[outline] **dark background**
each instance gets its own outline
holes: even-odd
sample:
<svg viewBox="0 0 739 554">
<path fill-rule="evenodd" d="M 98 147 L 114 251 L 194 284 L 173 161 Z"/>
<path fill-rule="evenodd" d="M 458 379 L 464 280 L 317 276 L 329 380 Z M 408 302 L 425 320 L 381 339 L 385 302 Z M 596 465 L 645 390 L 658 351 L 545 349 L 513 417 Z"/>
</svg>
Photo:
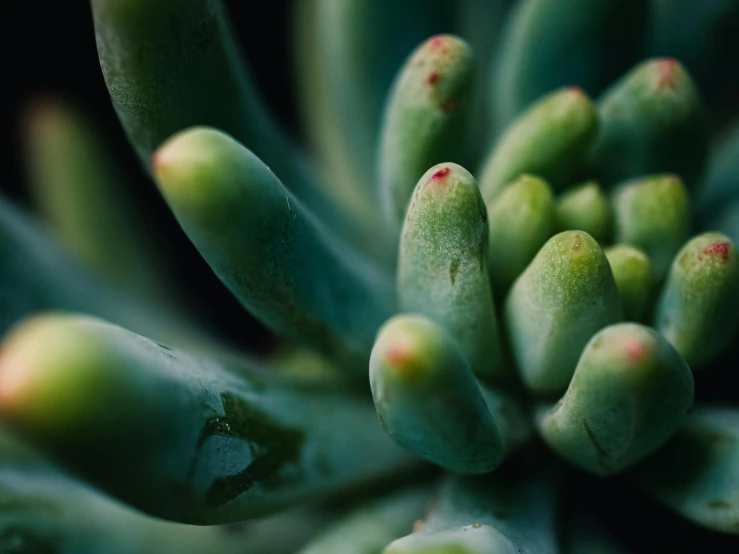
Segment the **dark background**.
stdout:
<svg viewBox="0 0 739 554">
<path fill-rule="evenodd" d="M 78 102 L 100 118 L 100 123 L 117 146 L 125 147 L 125 138 L 113 111 L 98 62 L 90 7 L 86 0 L 76 0 L 72 2 L 9 2 L 10 17 L 4 18 L 9 35 L 6 49 L 8 66 L 4 67 L 3 133 L 17 136 L 19 119 L 28 101 L 39 95 L 59 94 Z M 291 85 L 292 75 L 290 44 L 286 38 L 291 36 L 291 0 L 275 0 L 259 3 L 258 10 L 249 2 L 226 0 L 246 57 L 261 85 L 264 99 L 277 117 L 291 132 L 298 133 Z M 12 145 L 11 152 L 7 152 L 15 181 L 23 178 L 17 145 Z M 13 183 L 10 187 L 14 194 L 19 193 L 19 186 Z M 260 24 L 244 25 L 257 18 Z M 129 153 L 131 163 L 136 164 L 133 154 Z"/>
<path fill-rule="evenodd" d="M 4 19 L 8 33 L 7 65 L 2 72 L 5 81 L 2 119 L 3 167 L 7 168 L 1 186 L 2 192 L 30 208 L 26 190 L 21 135 L 24 111 L 35 98 L 58 96 L 77 104 L 94 119 L 116 158 L 117 165 L 126 171 L 125 178 L 147 219 L 152 220 L 160 231 L 167 251 L 162 252 L 181 277 L 177 289 L 206 324 L 215 328 L 234 344 L 263 352 L 273 345 L 272 337 L 230 296 L 180 230 L 150 179 L 146 176 L 128 143 L 111 104 L 98 63 L 90 5 L 86 0 L 65 1 L 14 1 L 3 7 L 11 12 Z M 299 138 L 294 98 L 290 45 L 292 1 L 274 0 L 258 3 L 229 0 L 227 4 L 246 57 L 261 86 L 263 97 L 277 118 L 294 137 Z"/>
</svg>

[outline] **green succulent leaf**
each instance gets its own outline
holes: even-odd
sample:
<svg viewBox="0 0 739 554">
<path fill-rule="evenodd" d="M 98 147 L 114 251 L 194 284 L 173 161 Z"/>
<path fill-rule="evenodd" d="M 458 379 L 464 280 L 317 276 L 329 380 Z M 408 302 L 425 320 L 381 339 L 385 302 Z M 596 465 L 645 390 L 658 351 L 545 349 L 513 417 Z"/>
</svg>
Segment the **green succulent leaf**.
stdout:
<svg viewBox="0 0 739 554">
<path fill-rule="evenodd" d="M 504 316 L 512 353 L 525 385 L 534 393 L 555 394 L 567 388 L 582 350 L 593 335 L 602 328 L 622 319 L 621 299 L 607 258 L 598 244 L 590 235 L 581 231 L 566 231 L 551 238 L 542 248 L 531 263 L 516 281 L 506 299 Z"/>
<path fill-rule="evenodd" d="M 119 177 L 120 170 L 106 149 L 106 139 L 80 108 L 54 100 L 41 100 L 30 106 L 25 122 L 26 159 L 29 170 L 29 184 L 37 207 L 48 229 L 60 244 L 89 270 L 119 289 L 138 295 L 150 302 L 174 301 L 169 293 L 158 244 L 151 238 L 155 231 L 146 222 L 127 184 Z"/>
<path fill-rule="evenodd" d="M 281 379 L 253 363 L 191 356 L 102 321 L 85 316 L 52 314 L 35 317 L 19 325 L 5 340 L 0 355 L 0 417 L 18 431 L 38 442 L 65 464 L 120 499 L 155 516 L 191 523 L 220 523 L 256 517 L 311 498 L 322 497 L 376 481 L 413 466 L 413 460 L 385 436 L 370 405 L 334 388 L 308 387 Z"/>
<path fill-rule="evenodd" d="M 425 521 L 421 522 L 415 532 L 390 544 L 383 554 L 557 554 L 559 550 L 557 543 L 554 518 L 557 483 L 546 477 L 524 473 L 520 475 L 507 475 L 501 472 L 481 477 L 449 477 L 443 482 L 437 498 Z"/>
<path fill-rule="evenodd" d="M 309 206 L 329 225 L 343 230 L 355 241 L 358 232 L 330 199 L 305 158 L 279 129 L 261 98 L 245 61 L 241 55 L 223 4 L 222 0 L 91 0 L 99 60 L 107 87 L 119 118 L 132 144 L 145 166 L 150 169 L 151 156 L 162 143 L 173 135 L 190 127 L 205 125 L 221 129 L 246 145 L 268 164 L 298 198 Z"/>
<path fill-rule="evenodd" d="M 446 163 L 434 166 L 422 176 L 416 188 L 407 213 L 401 236 L 398 270 L 398 286 L 399 306 L 402 311 L 424 314 L 445 328 L 456 341 L 475 372 L 481 375 L 499 377 L 506 375 L 506 369 L 503 365 L 495 309 L 488 277 L 487 257 L 488 245 L 488 215 L 475 180 L 469 172 L 455 164 Z"/>
<path fill-rule="evenodd" d="M 581 171 L 597 129 L 597 117 L 594 104 L 583 91 L 576 87 L 567 87 L 551 93 L 539 100 L 518 117 L 499 138 L 483 163 L 479 180 L 483 197 L 488 205 L 497 199 L 503 190 L 523 174 L 531 174 L 545 179 L 556 191 L 570 184 Z"/>
<path fill-rule="evenodd" d="M 604 250 L 608 260 L 621 298 L 625 320 L 639 322 L 645 317 L 649 306 L 650 297 L 653 287 L 651 263 L 647 255 L 640 249 L 626 245 L 615 245 Z"/>
<path fill-rule="evenodd" d="M 176 135 L 156 152 L 153 166 L 159 187 L 183 229 L 219 278 L 246 308 L 280 334 L 312 345 L 352 369 L 364 373 L 376 330 L 391 313 L 395 302 L 392 281 L 382 271 L 342 242 L 288 191 L 264 163 L 234 139 L 214 129 L 196 128 Z"/>
<path fill-rule="evenodd" d="M 593 168 L 596 177 L 606 188 L 626 179 L 656 173 L 673 173 L 681 177 L 689 190 L 695 190 L 702 175 L 707 158 L 708 146 L 708 126 L 701 96 L 688 72 L 678 60 L 669 58 L 648 60 L 639 64 L 606 91 L 598 102 L 598 113 L 601 124 L 597 140 L 592 153 Z"/>
<path fill-rule="evenodd" d="M 642 0 L 519 0 L 507 20 L 494 70 L 492 85 L 496 95 L 492 95 L 496 125 L 504 127 L 524 110 L 547 93 L 564 86 L 579 86 L 592 95 L 598 94 L 616 78 L 637 61 L 644 43 L 643 34 L 648 14 L 648 1 Z"/>
<path fill-rule="evenodd" d="M 612 196 L 615 226 L 614 236 L 617 243 L 627 244 L 642 249 L 649 257 L 654 283 L 662 282 L 676 253 L 690 236 L 690 203 L 688 193 L 681 179 L 674 175 L 658 175 L 630 180 L 618 186 Z"/>
<path fill-rule="evenodd" d="M 689 240 L 678 253 L 674 260 L 659 300 L 654 319 L 654 327 L 668 339 L 695 370 L 709 362 L 727 346 L 734 336 L 739 324 L 739 259 L 736 247 L 728 236 L 718 233 L 706 233 Z"/>
<path fill-rule="evenodd" d="M 640 488 L 673 510 L 697 524 L 716 531 L 739 535 L 739 411 L 736 407 L 713 405 L 699 405 L 672 439 L 652 457 L 629 472 L 628 477 Z"/>
<path fill-rule="evenodd" d="M 556 453 L 577 466 L 599 475 L 609 475 L 622 471 L 657 450 L 679 427 L 692 407 L 694 399 L 694 383 L 691 370 L 673 347 L 658 333 L 642 324 L 622 323 L 607 327 L 593 336 L 582 353 L 567 391 L 560 401 L 549 411 L 542 413 L 539 423 L 540 432 L 544 440 Z"/>
<path fill-rule="evenodd" d="M 414 189 L 420 177 L 433 165 L 447 161 L 460 161 L 460 135 L 465 123 L 464 113 L 471 96 L 475 66 L 473 53 L 467 43 L 453 35 L 437 35 L 427 40 L 414 51 L 399 71 L 387 102 L 380 137 L 378 156 L 378 183 L 384 211 L 390 223 L 399 227 L 403 220 Z"/>
<path fill-rule="evenodd" d="M 495 201 L 490 203 L 488 212 L 489 234 L 488 260 L 490 279 L 496 298 L 502 298 L 515 280 L 526 268 L 540 249 L 553 234 L 554 228 L 555 202 L 549 185 L 539 178 L 524 174 L 506 187 Z"/>
<path fill-rule="evenodd" d="M 33 313 L 47 310 L 76 311 L 99 316 L 142 333 L 158 338 L 177 341 L 184 326 L 157 312 L 151 313 L 134 300 L 93 276 L 56 243 L 31 216 L 4 198 L 0 196 L 0 333 L 4 333 L 19 320 Z"/>
<path fill-rule="evenodd" d="M 575 186 L 562 193 L 558 198 L 555 212 L 556 230 L 558 232 L 569 230 L 580 230 L 588 233 L 601 244 L 606 243 L 611 237 L 613 216 L 610 201 L 596 181 L 589 181 Z"/>
<path fill-rule="evenodd" d="M 457 345 L 444 329 L 425 317 L 418 315 L 398 315 L 386 323 L 380 330 L 370 361 L 370 383 L 377 413 L 384 429 L 400 444 L 438 465 L 457 473 L 476 474 L 492 471 L 501 463 L 505 450 L 504 441 L 488 408 L 468 363 Z"/>
</svg>

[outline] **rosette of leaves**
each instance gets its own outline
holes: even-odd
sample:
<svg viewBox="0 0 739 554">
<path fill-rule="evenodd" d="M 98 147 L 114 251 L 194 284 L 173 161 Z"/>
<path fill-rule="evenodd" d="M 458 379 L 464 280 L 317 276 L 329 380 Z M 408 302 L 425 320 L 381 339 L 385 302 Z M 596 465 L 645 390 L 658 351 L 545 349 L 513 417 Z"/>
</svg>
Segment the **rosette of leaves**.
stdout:
<svg viewBox="0 0 739 554">
<path fill-rule="evenodd" d="M 101 70 L 120 121 L 149 175 L 185 234 L 227 290 L 287 346 L 281 355 L 261 360 L 226 345 L 178 305 L 147 227 L 98 136 L 82 115 L 59 103 L 33 110 L 27 129 L 29 181 L 42 224 L 7 201 L 0 203 L 0 321 L 5 334 L 0 351 L 0 416 L 6 429 L 0 449 L 0 546 L 11 552 L 239 552 L 444 553 L 641 551 L 659 543 L 611 539 L 621 523 L 596 521 L 609 497 L 585 500 L 577 492 L 583 483 L 617 483 L 656 520 L 681 517 L 687 532 L 716 544 L 739 531 L 739 402 L 735 369 L 739 327 L 739 135 L 729 116 L 739 83 L 724 67 L 736 52 L 737 9 L 732 2 L 536 0 L 512 2 L 301 1 L 296 3 L 296 77 L 311 148 L 302 151 L 277 127 L 238 48 L 225 8 L 218 0 L 91 0 Z M 276 517 L 233 533 L 213 525 L 265 518 Z M 669 527 L 665 531 L 681 546 L 681 530 Z"/>
</svg>

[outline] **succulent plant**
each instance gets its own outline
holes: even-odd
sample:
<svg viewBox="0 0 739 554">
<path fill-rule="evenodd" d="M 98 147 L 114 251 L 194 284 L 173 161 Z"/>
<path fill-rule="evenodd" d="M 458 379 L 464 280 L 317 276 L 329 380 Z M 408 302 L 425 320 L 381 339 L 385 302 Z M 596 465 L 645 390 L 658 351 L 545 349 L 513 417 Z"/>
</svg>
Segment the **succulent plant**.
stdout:
<svg viewBox="0 0 739 554">
<path fill-rule="evenodd" d="M 731 0 L 552 0 L 482 1 L 300 0 L 295 5 L 297 80 L 310 146 L 302 151 L 278 127 L 262 101 L 220 0 L 91 0 L 101 70 L 120 121 L 143 166 L 189 240 L 234 299 L 281 339 L 284 349 L 257 357 L 219 338 L 181 305 L 153 240 L 157 230 L 139 212 L 94 127 L 74 109 L 52 101 L 32 111 L 26 128 L 29 180 L 40 222 L 6 199 L 0 205 L 0 552 L 70 554 L 153 552 L 407 554 L 650 552 L 662 542 L 678 552 L 692 532 L 720 552 L 725 537 L 739 534 L 739 159 L 738 80 L 724 70 L 738 49 L 739 11 Z M 623 534 L 624 520 L 599 521 L 599 506 L 615 502 L 608 494 L 586 503 L 576 492 L 592 483 L 606 491 L 615 482 L 656 521 L 672 512 L 687 524 L 657 530 L 658 544 Z"/>
</svg>

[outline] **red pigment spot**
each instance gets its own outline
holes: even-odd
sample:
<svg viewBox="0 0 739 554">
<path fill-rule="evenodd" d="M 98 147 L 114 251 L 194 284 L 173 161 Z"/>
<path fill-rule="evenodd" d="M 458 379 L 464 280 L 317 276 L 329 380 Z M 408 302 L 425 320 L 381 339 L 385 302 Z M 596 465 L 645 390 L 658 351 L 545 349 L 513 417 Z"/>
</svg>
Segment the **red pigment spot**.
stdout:
<svg viewBox="0 0 739 554">
<path fill-rule="evenodd" d="M 720 254 L 723 260 L 729 260 L 729 247 L 728 243 L 715 243 L 705 247 L 703 252 L 707 255 L 711 254 L 716 253 Z"/>
<path fill-rule="evenodd" d="M 159 169 L 162 164 L 162 162 L 161 157 L 159 152 L 156 153 L 152 155 L 150 160 L 152 168 L 155 170 Z"/>
<path fill-rule="evenodd" d="M 439 36 L 436 36 L 431 39 L 431 45 L 435 47 L 439 47 L 443 45 L 443 37 Z"/>
<path fill-rule="evenodd" d="M 581 87 L 577 86 L 571 86 L 567 88 L 567 89 L 570 93 L 578 95 L 582 95 L 583 94 L 583 90 Z"/>
<path fill-rule="evenodd" d="M 439 170 L 432 175 L 432 180 L 442 179 L 443 178 L 447 176 L 450 172 L 450 168 L 446 167 L 448 168 L 443 168 Z"/>
<path fill-rule="evenodd" d="M 673 80 L 673 71 L 677 64 L 676 59 L 666 59 L 666 60 L 659 62 L 660 72 L 660 76 L 657 85 L 658 88 L 668 88 L 675 89 L 675 84 Z"/>
<path fill-rule="evenodd" d="M 442 111 L 447 112 L 453 111 L 457 109 L 458 108 L 458 104 L 455 100 L 451 99 L 446 99 L 441 105 L 441 107 Z"/>
<path fill-rule="evenodd" d="M 409 352 L 401 346 L 394 346 L 389 349 L 387 355 L 388 361 L 393 365 L 402 365 L 406 363 L 409 359 Z"/>
<path fill-rule="evenodd" d="M 433 86 L 434 85 L 438 82 L 441 76 L 440 75 L 437 71 L 433 71 L 428 75 L 427 80 L 428 84 Z"/>
<path fill-rule="evenodd" d="M 626 344 L 625 350 L 627 355 L 632 362 L 637 362 L 641 360 L 645 353 L 645 350 L 643 344 L 637 341 L 631 341 Z"/>
</svg>

